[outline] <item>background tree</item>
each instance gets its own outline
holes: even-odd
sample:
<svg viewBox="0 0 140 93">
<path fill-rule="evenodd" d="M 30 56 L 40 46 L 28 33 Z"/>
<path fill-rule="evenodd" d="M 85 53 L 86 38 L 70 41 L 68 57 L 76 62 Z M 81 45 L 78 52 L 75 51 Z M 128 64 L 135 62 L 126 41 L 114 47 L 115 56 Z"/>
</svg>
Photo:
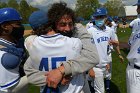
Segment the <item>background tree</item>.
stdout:
<svg viewBox="0 0 140 93">
<path fill-rule="evenodd" d="M 11 7 L 17 9 L 15 10 L 19 10 L 19 6 L 16 0 L 9 0 L 7 4 L 8 4 L 8 7 Z"/>
<path fill-rule="evenodd" d="M 90 19 L 90 17 L 98 7 L 100 7 L 99 1 L 97 0 L 77 0 L 76 8 L 75 12 L 76 10 L 76 15 L 79 16 L 83 17 L 85 19 Z"/>
<path fill-rule="evenodd" d="M 0 8 L 8 7 L 7 3 L 3 2 L 0 2 Z"/>
<path fill-rule="evenodd" d="M 108 0 L 104 5 L 107 9 L 108 10 L 108 14 L 111 16 L 124 16 L 125 15 L 125 11 L 124 6 L 122 2 L 122 0 Z"/>
<path fill-rule="evenodd" d="M 19 5 L 19 9 L 20 13 L 23 18 L 22 22 L 23 20 L 23 23 L 28 23 L 28 19 L 31 13 L 34 11 L 38 10 L 38 8 L 35 8 L 31 6 L 29 6 L 27 2 L 25 1 L 27 0 L 21 0 L 20 4 Z"/>
</svg>

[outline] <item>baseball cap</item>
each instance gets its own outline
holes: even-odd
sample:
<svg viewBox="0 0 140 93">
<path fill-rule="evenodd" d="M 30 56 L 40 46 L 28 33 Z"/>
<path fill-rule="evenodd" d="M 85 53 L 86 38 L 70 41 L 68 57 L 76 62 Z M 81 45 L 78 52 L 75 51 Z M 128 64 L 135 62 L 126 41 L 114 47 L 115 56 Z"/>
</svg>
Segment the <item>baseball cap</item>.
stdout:
<svg viewBox="0 0 140 93">
<path fill-rule="evenodd" d="M 140 0 L 137 0 L 139 1 L 135 4 L 132 6 L 140 5 Z"/>
<path fill-rule="evenodd" d="M 29 22 L 30 26 L 34 29 L 46 24 L 47 24 L 48 20 L 47 13 L 43 11 L 39 10 L 40 11 L 36 11 L 31 14 L 29 18 Z"/>
<path fill-rule="evenodd" d="M 113 22 L 112 17 L 108 16 L 107 19 L 107 21 L 112 22 L 112 20 Z"/>
<path fill-rule="evenodd" d="M 107 15 L 107 11 L 106 8 L 99 8 L 97 9 L 96 9 L 95 13 L 93 15 L 94 17 L 98 16 Z"/>
</svg>

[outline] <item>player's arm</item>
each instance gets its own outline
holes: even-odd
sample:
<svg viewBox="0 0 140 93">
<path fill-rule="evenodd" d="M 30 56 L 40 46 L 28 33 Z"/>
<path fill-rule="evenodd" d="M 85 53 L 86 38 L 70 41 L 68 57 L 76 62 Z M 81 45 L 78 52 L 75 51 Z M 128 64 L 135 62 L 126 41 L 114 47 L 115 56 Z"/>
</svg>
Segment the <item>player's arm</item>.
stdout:
<svg viewBox="0 0 140 93">
<path fill-rule="evenodd" d="M 32 64 L 32 60 L 31 62 L 30 56 L 25 63 L 24 66 L 24 70 L 28 79 L 29 83 L 33 84 L 37 86 L 42 86 L 46 85 L 46 79 L 45 72 L 37 70 L 36 68 L 35 70 Z"/>
<path fill-rule="evenodd" d="M 89 70 L 89 69 L 93 67 L 97 64 L 98 64 L 99 60 L 98 54 L 97 51 L 95 44 L 92 44 L 91 41 L 91 37 L 87 32 L 85 28 L 84 29 L 83 25 L 79 24 L 76 25 L 77 29 L 76 27 L 77 30 L 75 36 L 76 37 L 78 37 L 81 41 L 83 45 L 82 48 L 80 56 L 78 56 L 78 57 L 74 59 L 64 63 L 64 68 L 66 68 L 65 71 L 65 75 L 69 75 L 70 74 L 75 75 L 79 73 L 82 73 Z"/>
<path fill-rule="evenodd" d="M 24 65 L 24 72 L 26 73 L 29 83 L 33 84 L 37 86 L 42 86 L 46 85 L 46 79 L 45 72 L 37 70 L 38 69 L 35 69 L 33 65 L 31 65 L 36 63 L 32 62 L 31 58 L 29 57 L 26 61 Z M 24 43 L 25 47 L 27 50 L 31 47 L 32 47 L 32 44 L 33 40 L 37 37 L 34 35 L 32 35 L 26 38 Z"/>
</svg>

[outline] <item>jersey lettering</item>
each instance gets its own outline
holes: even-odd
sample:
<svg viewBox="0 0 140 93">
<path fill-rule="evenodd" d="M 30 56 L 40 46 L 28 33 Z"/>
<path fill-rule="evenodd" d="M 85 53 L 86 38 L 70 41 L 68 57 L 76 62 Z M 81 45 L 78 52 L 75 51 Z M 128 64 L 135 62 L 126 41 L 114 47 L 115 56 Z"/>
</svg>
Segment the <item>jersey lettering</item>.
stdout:
<svg viewBox="0 0 140 93">
<path fill-rule="evenodd" d="M 140 38 L 140 33 L 137 34 L 133 36 L 133 41 L 134 41 Z"/>
<path fill-rule="evenodd" d="M 138 52 L 136 53 L 140 54 L 140 46 L 137 50 Z"/>
<path fill-rule="evenodd" d="M 66 57 L 51 57 L 51 68 L 53 69 L 57 68 L 57 62 L 59 62 L 66 61 Z M 49 63 L 48 58 L 42 58 L 41 62 L 40 63 L 39 70 L 42 71 L 44 67 L 45 71 L 49 71 Z"/>
<path fill-rule="evenodd" d="M 108 41 L 109 39 L 110 38 L 104 36 L 97 39 L 98 44 L 99 43 L 104 41 Z"/>
</svg>

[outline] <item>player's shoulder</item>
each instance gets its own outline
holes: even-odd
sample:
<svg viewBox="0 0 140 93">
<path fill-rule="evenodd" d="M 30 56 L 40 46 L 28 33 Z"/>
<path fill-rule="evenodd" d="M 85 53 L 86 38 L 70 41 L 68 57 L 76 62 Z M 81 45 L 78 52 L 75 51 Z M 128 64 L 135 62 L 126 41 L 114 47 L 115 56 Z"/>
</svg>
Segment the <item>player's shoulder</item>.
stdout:
<svg viewBox="0 0 140 93">
<path fill-rule="evenodd" d="M 135 19 L 130 23 L 135 22 L 133 23 L 140 21 L 140 18 L 137 18 Z"/>
<path fill-rule="evenodd" d="M 1 64 L 2 64 L 4 68 L 9 69 L 14 69 L 19 66 L 19 65 L 21 62 L 21 61 L 19 57 L 14 55 L 10 53 L 4 53 L 2 57 L 1 58 Z"/>
<path fill-rule="evenodd" d="M 39 37 L 36 35 L 31 35 L 29 36 L 25 39 L 25 40 L 24 44 L 27 49 L 28 46 L 32 46 L 31 45 L 36 37 Z"/>
</svg>

